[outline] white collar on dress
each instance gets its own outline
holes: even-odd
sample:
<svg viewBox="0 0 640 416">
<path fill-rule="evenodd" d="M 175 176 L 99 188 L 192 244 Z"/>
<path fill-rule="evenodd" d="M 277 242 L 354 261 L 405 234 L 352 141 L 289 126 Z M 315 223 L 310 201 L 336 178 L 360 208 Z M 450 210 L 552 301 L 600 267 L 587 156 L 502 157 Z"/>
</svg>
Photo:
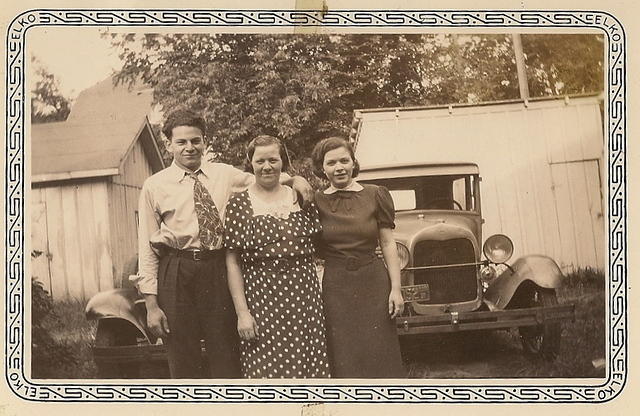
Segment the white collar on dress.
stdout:
<svg viewBox="0 0 640 416">
<path fill-rule="evenodd" d="M 352 180 L 352 181 L 347 187 L 343 188 L 337 188 L 335 187 L 331 184 L 328 188 L 323 191 L 324 194 L 332 194 L 338 191 L 343 191 L 358 192 L 362 190 L 363 186 L 359 184 L 356 180 Z"/>
</svg>

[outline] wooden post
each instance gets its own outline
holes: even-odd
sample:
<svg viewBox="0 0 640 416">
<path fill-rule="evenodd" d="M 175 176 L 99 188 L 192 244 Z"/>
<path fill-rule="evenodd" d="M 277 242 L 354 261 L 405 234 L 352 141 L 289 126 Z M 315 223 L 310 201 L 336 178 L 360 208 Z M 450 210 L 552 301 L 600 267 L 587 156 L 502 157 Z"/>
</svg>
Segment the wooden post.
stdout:
<svg viewBox="0 0 640 416">
<path fill-rule="evenodd" d="M 305 405 L 304 404 L 301 412 L 301 416 L 322 416 L 325 414 L 324 409 L 324 403 L 310 403 Z"/>
<path fill-rule="evenodd" d="M 325 0 L 295 0 L 295 10 L 314 12 L 312 11 L 320 11 L 322 16 L 328 9 Z M 294 33 L 298 34 L 321 33 L 322 27 L 318 22 L 314 22 L 311 26 L 294 26 Z"/>
<path fill-rule="evenodd" d="M 529 98 L 529 93 L 527 76 L 522 45 L 521 38 L 520 34 L 512 34 L 513 44 L 517 69 L 517 76 L 519 85 L 520 97 L 521 99 L 525 100 Z"/>
</svg>

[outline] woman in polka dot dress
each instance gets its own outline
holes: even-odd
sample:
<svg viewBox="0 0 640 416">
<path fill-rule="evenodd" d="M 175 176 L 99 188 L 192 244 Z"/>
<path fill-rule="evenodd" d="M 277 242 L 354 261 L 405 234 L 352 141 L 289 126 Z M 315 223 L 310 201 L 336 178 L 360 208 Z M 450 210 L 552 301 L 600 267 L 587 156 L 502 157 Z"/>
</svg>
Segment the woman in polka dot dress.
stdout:
<svg viewBox="0 0 640 416">
<path fill-rule="evenodd" d="M 297 205 L 295 191 L 279 183 L 280 173 L 287 161 L 281 143 L 272 136 L 259 136 L 249 144 L 247 154 L 249 169 L 255 174 L 256 182 L 245 191 L 232 196 L 226 208 L 225 237 L 229 286 L 238 318 L 238 330 L 241 340 L 241 356 L 243 376 L 249 378 L 329 378 L 329 373 L 320 288 L 312 257 L 314 250 L 312 239 L 321 230 L 316 208 L 302 209 Z"/>
</svg>

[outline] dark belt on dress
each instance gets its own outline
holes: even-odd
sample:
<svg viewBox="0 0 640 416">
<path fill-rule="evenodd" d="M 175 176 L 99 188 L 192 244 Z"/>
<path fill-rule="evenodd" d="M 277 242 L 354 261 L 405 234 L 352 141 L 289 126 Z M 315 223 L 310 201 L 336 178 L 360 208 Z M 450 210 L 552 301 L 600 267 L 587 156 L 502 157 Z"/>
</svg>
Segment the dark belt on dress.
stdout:
<svg viewBox="0 0 640 416">
<path fill-rule="evenodd" d="M 298 256 L 272 257 L 262 257 L 251 259 L 243 259 L 243 263 L 245 267 L 249 267 L 263 269 L 267 271 L 282 271 L 289 270 L 297 262 L 302 265 L 306 263 L 312 264 L 314 258 L 310 255 L 296 255 Z"/>
<path fill-rule="evenodd" d="M 189 259 L 193 261 L 203 261 L 213 259 L 219 256 L 223 253 L 223 250 L 212 250 L 190 249 L 178 249 L 166 246 L 161 249 L 162 256 L 172 256 Z"/>
<path fill-rule="evenodd" d="M 371 256 L 351 256 L 329 255 L 325 255 L 325 260 L 329 261 L 334 264 L 340 266 L 349 271 L 356 271 L 378 259 L 378 257 L 372 254 Z"/>
</svg>

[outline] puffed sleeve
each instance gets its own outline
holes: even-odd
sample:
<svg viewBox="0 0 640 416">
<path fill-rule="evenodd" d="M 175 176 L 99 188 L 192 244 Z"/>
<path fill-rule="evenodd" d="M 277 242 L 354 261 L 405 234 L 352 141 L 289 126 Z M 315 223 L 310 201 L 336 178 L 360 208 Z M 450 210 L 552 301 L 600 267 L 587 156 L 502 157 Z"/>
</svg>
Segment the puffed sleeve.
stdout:
<svg viewBox="0 0 640 416">
<path fill-rule="evenodd" d="M 393 200 L 387 188 L 383 186 L 378 186 L 376 193 L 376 218 L 379 228 L 388 228 L 395 229 L 395 210 Z"/>
<path fill-rule="evenodd" d="M 244 234 L 244 230 L 246 230 L 245 224 L 247 221 L 246 214 L 246 210 L 243 205 L 245 202 L 240 198 L 240 194 L 233 194 L 229 200 L 226 209 L 225 232 L 224 244 L 226 248 L 235 249 L 244 249 L 245 247 L 246 236 Z"/>
<path fill-rule="evenodd" d="M 322 230 L 321 224 L 317 207 L 315 203 L 310 203 L 307 209 L 307 211 L 309 218 L 310 235 L 315 235 L 319 234 Z"/>
</svg>

